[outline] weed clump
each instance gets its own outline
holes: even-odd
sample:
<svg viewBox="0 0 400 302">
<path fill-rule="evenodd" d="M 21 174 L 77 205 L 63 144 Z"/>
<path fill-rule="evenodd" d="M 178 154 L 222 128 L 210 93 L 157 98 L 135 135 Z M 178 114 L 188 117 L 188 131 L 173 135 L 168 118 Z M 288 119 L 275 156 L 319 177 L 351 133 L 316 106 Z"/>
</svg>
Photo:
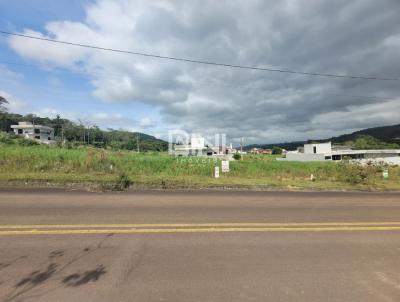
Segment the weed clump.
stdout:
<svg viewBox="0 0 400 302">
<path fill-rule="evenodd" d="M 340 164 L 339 165 L 340 175 L 339 179 L 347 183 L 354 184 L 367 184 L 376 173 L 376 167 L 366 166 L 362 166 L 361 164 L 353 163 L 342 163 Z"/>
<path fill-rule="evenodd" d="M 40 144 L 32 139 L 18 138 L 17 141 L 19 146 L 27 147 L 32 146 L 36 146 L 40 145 Z"/>
<path fill-rule="evenodd" d="M 113 187 L 113 190 L 118 191 L 122 191 L 128 188 L 129 188 L 129 186 L 133 184 L 133 183 L 129 177 L 124 173 L 120 173 Z"/>
</svg>

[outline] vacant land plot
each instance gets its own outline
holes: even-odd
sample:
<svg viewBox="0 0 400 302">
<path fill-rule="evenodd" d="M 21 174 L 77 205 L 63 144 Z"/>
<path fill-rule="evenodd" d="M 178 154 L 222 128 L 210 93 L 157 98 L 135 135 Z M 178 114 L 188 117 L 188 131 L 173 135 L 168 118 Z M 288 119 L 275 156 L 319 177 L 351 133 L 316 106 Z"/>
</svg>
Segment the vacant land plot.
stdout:
<svg viewBox="0 0 400 302">
<path fill-rule="evenodd" d="M 78 184 L 94 184 L 107 189 L 126 187 L 131 183 L 151 187 L 173 188 L 180 187 L 243 187 L 247 188 L 260 187 L 265 187 L 293 189 L 356 189 L 373 190 L 400 189 L 400 167 L 389 167 L 389 179 L 383 179 L 382 174 L 383 167 L 366 166 L 362 167 L 349 164 L 333 162 L 283 162 L 275 160 L 275 156 L 261 155 L 246 155 L 242 160 L 231 162 L 229 173 L 217 179 L 213 178 L 213 166 L 221 164 L 210 159 L 193 157 L 174 157 L 164 153 L 144 153 L 122 152 L 91 148 L 71 149 L 43 146 L 24 146 L 0 144 L 0 182 L 37 182 L 63 184 L 71 183 Z"/>
</svg>

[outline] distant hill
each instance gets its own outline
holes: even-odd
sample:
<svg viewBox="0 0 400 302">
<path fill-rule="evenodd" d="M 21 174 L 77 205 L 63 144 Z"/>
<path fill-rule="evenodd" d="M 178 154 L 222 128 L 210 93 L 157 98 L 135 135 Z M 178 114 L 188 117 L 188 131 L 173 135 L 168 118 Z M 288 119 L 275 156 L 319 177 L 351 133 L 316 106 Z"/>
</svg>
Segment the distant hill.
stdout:
<svg viewBox="0 0 400 302">
<path fill-rule="evenodd" d="M 328 139 L 335 143 L 343 143 L 347 141 L 353 140 L 357 137 L 361 135 L 368 135 L 373 137 L 381 141 L 389 143 L 400 143 L 400 124 L 395 125 L 370 128 L 354 132 L 350 134 L 346 134 Z"/>
<path fill-rule="evenodd" d="M 292 142 L 277 143 L 267 144 L 253 144 L 244 146 L 243 149 L 247 151 L 251 150 L 253 148 L 272 149 L 275 145 L 276 146 L 289 150 L 293 150 L 300 146 L 304 145 L 307 142 L 305 141 L 296 141 Z"/>
<path fill-rule="evenodd" d="M 383 142 L 390 143 L 400 143 L 400 124 L 395 125 L 385 126 L 369 128 L 354 132 L 350 134 L 346 134 L 335 137 L 325 139 L 321 139 L 302 141 L 286 142 L 282 143 L 264 144 L 256 144 L 248 145 L 244 147 L 245 150 L 249 150 L 253 148 L 259 148 L 270 149 L 275 146 L 279 146 L 288 150 L 292 150 L 307 143 L 314 142 L 323 142 L 330 141 L 336 144 L 342 144 L 346 142 L 355 140 L 358 136 L 365 135 L 371 136 Z"/>
</svg>

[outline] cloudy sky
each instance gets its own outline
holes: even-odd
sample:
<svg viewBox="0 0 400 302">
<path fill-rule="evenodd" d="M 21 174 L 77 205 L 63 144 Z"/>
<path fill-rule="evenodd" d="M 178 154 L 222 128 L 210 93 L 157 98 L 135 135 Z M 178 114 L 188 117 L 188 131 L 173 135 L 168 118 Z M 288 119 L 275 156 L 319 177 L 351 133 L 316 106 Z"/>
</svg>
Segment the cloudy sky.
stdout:
<svg viewBox="0 0 400 302">
<path fill-rule="evenodd" d="M 204 65 L 109 52 L 0 35 L 0 94 L 8 98 L 10 111 L 51 116 L 58 114 L 68 118 L 87 120 L 104 127 L 138 130 L 166 139 L 168 130 L 177 129 L 209 135 L 224 132 L 233 143 L 243 136 L 247 143 L 268 143 L 328 137 L 368 127 L 400 123 L 400 81 L 384 81 L 310 76 Z M 0 30 L 103 47 L 191 59 L 265 68 L 287 69 L 306 72 L 400 78 L 400 0 L 358 0 L 219 1 L 206 1 L 64 0 L 1 0 L 0 5 Z"/>
</svg>

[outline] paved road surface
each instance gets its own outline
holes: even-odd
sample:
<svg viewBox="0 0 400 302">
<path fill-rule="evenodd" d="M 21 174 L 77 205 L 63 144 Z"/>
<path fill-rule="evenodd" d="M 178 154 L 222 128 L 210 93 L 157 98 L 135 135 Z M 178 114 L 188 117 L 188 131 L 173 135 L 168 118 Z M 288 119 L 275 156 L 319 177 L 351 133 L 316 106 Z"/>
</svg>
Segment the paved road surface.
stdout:
<svg viewBox="0 0 400 302">
<path fill-rule="evenodd" d="M 109 194 L 39 190 L 0 190 L 0 301 L 202 301 L 308 301 L 400 301 L 400 194 L 247 192 L 148 192 Z"/>
</svg>

